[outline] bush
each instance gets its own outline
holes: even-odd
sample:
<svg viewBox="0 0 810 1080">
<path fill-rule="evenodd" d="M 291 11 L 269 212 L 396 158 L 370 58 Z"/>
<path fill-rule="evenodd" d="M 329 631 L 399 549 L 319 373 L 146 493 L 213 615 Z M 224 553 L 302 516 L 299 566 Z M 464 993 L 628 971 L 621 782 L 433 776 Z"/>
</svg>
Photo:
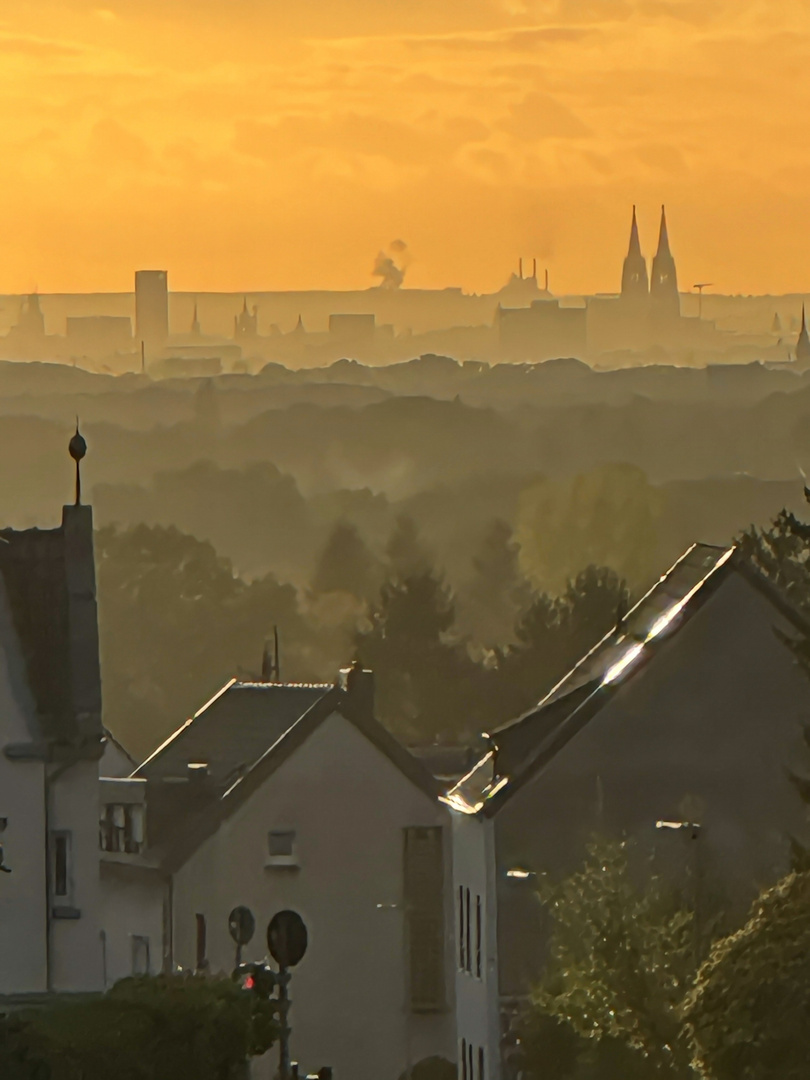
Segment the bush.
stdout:
<svg viewBox="0 0 810 1080">
<path fill-rule="evenodd" d="M 278 1036 L 274 1003 L 258 999 L 227 980 L 185 975 L 123 979 L 106 995 L 95 998 L 60 1002 L 46 1008 L 15 1013 L 0 1022 L 0 1075 L 5 1080 L 188 1080 L 234 1080 L 249 1057 L 267 1051 Z"/>
</svg>

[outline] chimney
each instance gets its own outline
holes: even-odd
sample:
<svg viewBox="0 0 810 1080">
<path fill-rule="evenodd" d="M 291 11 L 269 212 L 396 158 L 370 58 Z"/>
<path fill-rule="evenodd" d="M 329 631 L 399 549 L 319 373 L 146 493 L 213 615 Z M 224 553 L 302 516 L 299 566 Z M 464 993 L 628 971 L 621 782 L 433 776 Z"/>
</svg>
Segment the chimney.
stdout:
<svg viewBox="0 0 810 1080">
<path fill-rule="evenodd" d="M 537 273 L 537 261 L 535 257 L 533 260 L 533 265 L 532 276 L 536 281 Z"/>
<path fill-rule="evenodd" d="M 545 271 L 545 291 L 548 291 L 549 285 L 549 276 L 547 268 Z"/>
<path fill-rule="evenodd" d="M 371 670 L 363 668 L 359 660 L 355 660 L 350 667 L 340 672 L 340 684 L 346 695 L 344 707 L 348 718 L 370 720 L 374 719 L 374 676 Z"/>
<path fill-rule="evenodd" d="M 519 277 L 522 281 L 523 277 L 523 265 L 522 258 L 520 258 L 519 261 Z"/>
</svg>

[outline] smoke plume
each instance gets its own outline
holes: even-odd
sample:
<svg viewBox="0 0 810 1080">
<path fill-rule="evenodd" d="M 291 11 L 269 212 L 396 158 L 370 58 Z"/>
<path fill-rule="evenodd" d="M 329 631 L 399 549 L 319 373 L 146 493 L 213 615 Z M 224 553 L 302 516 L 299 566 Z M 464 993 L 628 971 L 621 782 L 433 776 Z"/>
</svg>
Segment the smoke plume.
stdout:
<svg viewBox="0 0 810 1080">
<path fill-rule="evenodd" d="M 391 242 L 388 247 L 388 252 L 380 251 L 375 260 L 372 275 L 381 279 L 380 287 L 386 289 L 396 289 L 402 286 L 406 270 L 410 260 L 407 244 L 403 240 L 399 239 Z"/>
</svg>

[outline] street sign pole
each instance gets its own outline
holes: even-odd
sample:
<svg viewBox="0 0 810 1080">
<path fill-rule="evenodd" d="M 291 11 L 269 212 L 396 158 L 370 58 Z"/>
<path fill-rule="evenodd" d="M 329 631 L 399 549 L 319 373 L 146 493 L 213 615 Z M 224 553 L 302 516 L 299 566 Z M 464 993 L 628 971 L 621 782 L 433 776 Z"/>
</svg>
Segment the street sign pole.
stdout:
<svg viewBox="0 0 810 1080">
<path fill-rule="evenodd" d="M 290 975 L 286 968 L 281 968 L 279 972 L 278 985 L 278 1009 L 280 1030 L 279 1041 L 279 1074 L 280 1080 L 291 1080 L 290 1036 L 291 1030 L 288 1020 L 289 1009 L 291 1004 L 288 991 Z"/>
<path fill-rule="evenodd" d="M 289 1045 L 291 1030 L 289 1023 L 289 1011 L 291 1003 L 288 988 L 290 980 L 290 968 L 296 966 L 302 959 L 307 949 L 308 937 L 305 923 L 295 911 L 285 910 L 276 914 L 270 922 L 267 929 L 267 943 L 270 954 L 280 967 L 277 979 L 278 993 L 277 997 L 280 1030 L 279 1041 L 279 1080 L 293 1080 Z"/>
</svg>

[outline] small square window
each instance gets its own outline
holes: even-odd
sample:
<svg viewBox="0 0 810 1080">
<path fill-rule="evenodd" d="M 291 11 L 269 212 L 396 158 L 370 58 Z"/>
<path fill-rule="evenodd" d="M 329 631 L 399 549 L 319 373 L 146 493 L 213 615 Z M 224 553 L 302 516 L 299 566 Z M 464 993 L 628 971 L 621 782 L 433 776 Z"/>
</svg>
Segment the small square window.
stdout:
<svg viewBox="0 0 810 1080">
<path fill-rule="evenodd" d="M 297 865 L 296 850 L 296 834 L 294 830 L 271 830 L 268 834 L 268 858 L 267 865 L 292 866 Z"/>
</svg>

